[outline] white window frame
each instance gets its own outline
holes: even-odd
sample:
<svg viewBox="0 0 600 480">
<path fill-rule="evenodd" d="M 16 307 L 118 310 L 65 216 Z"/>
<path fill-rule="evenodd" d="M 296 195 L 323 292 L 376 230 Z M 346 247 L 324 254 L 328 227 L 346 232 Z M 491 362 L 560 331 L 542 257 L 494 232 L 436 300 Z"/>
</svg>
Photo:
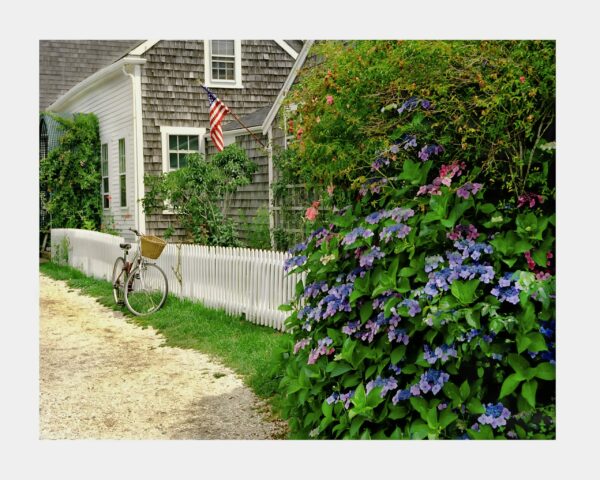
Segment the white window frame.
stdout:
<svg viewBox="0 0 600 480">
<path fill-rule="evenodd" d="M 242 78 L 241 57 L 242 53 L 241 46 L 241 40 L 234 40 L 234 66 L 235 80 L 212 80 L 212 65 L 211 44 L 211 40 L 204 40 L 204 73 L 205 79 L 204 83 L 207 87 L 220 88 L 239 89 L 244 88 L 242 84 Z"/>
<path fill-rule="evenodd" d="M 126 138 L 122 137 L 117 140 L 118 159 L 119 171 L 119 204 L 122 209 L 126 209 L 128 205 L 127 198 L 127 155 Z M 121 152 L 121 141 L 123 146 L 123 152 Z M 125 201 L 125 204 L 123 204 L 123 197 Z M 123 154 L 123 158 L 121 158 L 121 153 Z M 124 181 L 124 185 L 122 184 Z"/>
<path fill-rule="evenodd" d="M 109 146 L 109 142 L 107 141 L 101 144 L 101 188 L 102 206 L 104 211 L 110 211 L 112 203 L 110 193 L 110 177 L 109 158 L 109 154 L 108 150 Z M 106 178 L 108 186 L 108 191 L 105 191 L 104 186 L 104 182 Z M 106 196 L 108 196 L 108 207 L 106 207 L 104 201 Z M 106 173 L 104 170 L 104 165 L 106 165 Z"/>
<path fill-rule="evenodd" d="M 197 135 L 199 138 L 199 154 L 205 154 L 205 138 L 207 129 L 202 127 L 187 127 L 165 126 L 160 126 L 162 155 L 162 169 L 164 174 L 174 170 L 170 170 L 169 151 L 169 135 Z M 169 206 L 170 205 L 165 205 L 165 209 L 161 212 L 164 214 L 175 214 Z"/>
<path fill-rule="evenodd" d="M 198 127 L 184 127 L 162 126 L 160 128 L 161 137 L 163 174 L 171 171 L 169 159 L 169 135 L 197 135 L 199 138 L 199 154 L 205 154 L 205 144 L 204 140 L 207 129 Z"/>
</svg>

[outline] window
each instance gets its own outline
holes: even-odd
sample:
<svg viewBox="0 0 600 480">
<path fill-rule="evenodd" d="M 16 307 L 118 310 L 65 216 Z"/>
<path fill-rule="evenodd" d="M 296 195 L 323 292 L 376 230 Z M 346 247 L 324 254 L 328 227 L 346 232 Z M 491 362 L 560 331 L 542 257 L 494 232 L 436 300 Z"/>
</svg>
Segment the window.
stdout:
<svg viewBox="0 0 600 480">
<path fill-rule="evenodd" d="M 169 139 L 169 170 L 175 170 L 187 165 L 187 155 L 191 153 L 199 153 L 199 135 L 168 135 Z"/>
<path fill-rule="evenodd" d="M 204 153 L 204 136 L 206 132 L 206 128 L 190 127 L 182 127 L 160 126 L 163 160 L 163 172 L 167 172 L 179 169 L 187 165 L 187 155 L 194 153 Z"/>
<path fill-rule="evenodd" d="M 226 88 L 242 88 L 241 77 L 241 40 L 205 40 L 205 84 L 208 86 Z"/>
<path fill-rule="evenodd" d="M 118 140 L 119 150 L 119 172 L 120 194 L 120 204 L 122 208 L 127 206 L 126 176 L 126 164 L 125 143 L 125 139 L 123 138 Z"/>
<path fill-rule="evenodd" d="M 109 180 L 108 173 L 108 144 L 101 144 L 101 160 L 102 188 L 103 208 L 106 209 L 110 208 Z"/>
<path fill-rule="evenodd" d="M 43 118 L 40 123 L 40 150 L 39 154 L 40 160 L 46 158 L 48 154 L 48 135 L 47 130 L 46 123 Z"/>
</svg>

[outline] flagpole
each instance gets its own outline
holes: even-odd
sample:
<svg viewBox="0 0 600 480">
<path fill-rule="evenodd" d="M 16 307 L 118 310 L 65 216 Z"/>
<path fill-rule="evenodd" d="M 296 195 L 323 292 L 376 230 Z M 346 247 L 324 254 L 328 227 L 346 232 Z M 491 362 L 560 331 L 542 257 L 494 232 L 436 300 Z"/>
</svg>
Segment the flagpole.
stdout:
<svg viewBox="0 0 600 480">
<path fill-rule="evenodd" d="M 229 107 L 227 107 L 228 111 L 241 126 L 260 144 L 263 148 L 268 149 L 262 142 L 241 120 Z M 201 86 L 207 93 L 211 91 L 209 89 L 202 84 L 201 85 Z"/>
</svg>

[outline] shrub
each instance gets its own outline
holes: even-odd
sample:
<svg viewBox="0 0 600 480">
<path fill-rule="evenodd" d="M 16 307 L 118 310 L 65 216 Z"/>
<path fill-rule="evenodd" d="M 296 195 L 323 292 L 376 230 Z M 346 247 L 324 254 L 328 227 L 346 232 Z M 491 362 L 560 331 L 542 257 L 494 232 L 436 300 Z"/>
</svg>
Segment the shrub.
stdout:
<svg viewBox="0 0 600 480">
<path fill-rule="evenodd" d="M 148 189 L 142 202 L 145 212 L 150 213 L 163 210 L 167 204 L 177 215 L 181 225 L 195 243 L 220 246 L 235 246 L 239 245 L 233 223 L 226 215 L 230 196 L 239 186 L 250 184 L 251 174 L 257 169 L 256 164 L 249 159 L 243 149 L 233 143 L 207 160 L 200 154 L 191 154 L 187 156 L 187 165 L 175 171 L 160 175 L 146 175 L 145 180 Z"/>
<path fill-rule="evenodd" d="M 325 194 L 314 223 L 322 225 L 292 250 L 296 255 L 285 263 L 287 270 L 306 273 L 305 282 L 299 282 L 288 323 L 294 338 L 283 358 L 281 387 L 286 396 L 281 405 L 295 437 L 420 439 L 425 438 L 554 438 L 555 378 L 554 241 L 556 236 L 552 176 L 525 177 L 516 196 L 488 180 L 482 170 L 455 159 L 427 133 L 408 132 L 378 153 L 370 168 L 370 177 L 355 185 L 353 203 L 327 217 L 324 213 L 334 200 Z M 554 160 L 553 149 L 539 140 L 533 153 L 542 171 L 548 171 Z M 420 98 L 406 121 L 409 126 L 429 102 Z"/>
<path fill-rule="evenodd" d="M 321 192 L 330 184 L 338 186 L 337 196 L 343 197 L 349 185 L 362 175 L 369 175 L 370 164 L 377 153 L 402 140 L 405 135 L 417 134 L 423 147 L 432 141 L 444 146 L 446 158 L 463 160 L 469 167 L 482 167 L 488 187 L 518 194 L 523 193 L 525 184 L 536 184 L 536 189 L 547 195 L 545 180 L 553 173 L 552 164 L 544 171 L 536 156 L 541 153 L 537 148 L 544 138 L 554 140 L 555 84 L 555 41 L 328 41 L 315 44 L 313 53 L 320 58 L 320 63 L 304 68 L 299 84 L 292 89 L 287 102 L 296 104 L 297 108 L 285 126 L 287 133 L 296 137 L 289 153 L 281 158 L 277 166 L 281 172 L 281 183 L 302 183 Z"/>
<path fill-rule="evenodd" d="M 51 216 L 52 228 L 78 228 L 97 230 L 102 221 L 100 158 L 99 130 L 97 117 L 92 114 L 76 114 L 72 120 L 54 116 L 61 126 L 62 132 L 58 147 L 54 148 L 45 159 L 40 160 L 40 183 L 42 192 L 47 192 L 45 207 Z"/>
</svg>

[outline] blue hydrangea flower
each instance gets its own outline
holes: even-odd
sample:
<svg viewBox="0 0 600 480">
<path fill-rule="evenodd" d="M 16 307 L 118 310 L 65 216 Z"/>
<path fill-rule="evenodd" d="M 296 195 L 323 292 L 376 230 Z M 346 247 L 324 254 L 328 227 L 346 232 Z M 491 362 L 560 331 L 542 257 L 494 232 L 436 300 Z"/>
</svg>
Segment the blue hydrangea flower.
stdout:
<svg viewBox="0 0 600 480">
<path fill-rule="evenodd" d="M 413 317 L 418 314 L 421 310 L 420 304 L 415 300 L 411 299 L 404 299 L 400 304 L 400 305 L 408 307 L 408 313 L 410 317 Z"/>
<path fill-rule="evenodd" d="M 451 357 L 457 358 L 457 351 L 454 345 L 449 345 L 443 344 L 432 351 L 428 345 L 424 345 L 424 358 L 429 364 L 433 364 L 439 359 L 443 364 Z"/>
<path fill-rule="evenodd" d="M 414 109 L 418 107 L 420 101 L 418 97 L 413 96 L 406 100 L 397 110 L 399 115 L 400 114 L 401 114 L 405 111 L 409 112 L 414 110 Z"/>
<path fill-rule="evenodd" d="M 319 339 L 317 347 L 310 352 L 307 363 L 310 364 L 314 364 L 320 356 L 325 355 L 329 355 L 333 353 L 335 349 L 329 346 L 334 342 L 330 337 L 324 337 L 326 338 Z"/>
<path fill-rule="evenodd" d="M 299 253 L 300 252 L 306 250 L 307 246 L 306 243 L 299 243 L 290 249 L 289 252 L 291 254 Z"/>
<path fill-rule="evenodd" d="M 425 258 L 425 272 L 428 273 L 438 268 L 438 267 L 444 260 L 442 256 L 438 255 L 433 255 L 435 256 L 430 256 Z"/>
<path fill-rule="evenodd" d="M 449 374 L 445 372 L 439 370 L 433 369 L 428 369 L 425 373 L 421 375 L 420 381 L 418 385 L 419 388 L 422 393 L 427 393 L 430 391 L 435 395 L 442 389 L 443 385 L 447 382 L 449 378 Z"/>
<path fill-rule="evenodd" d="M 419 150 L 418 156 L 423 162 L 428 160 L 429 159 L 431 155 L 438 155 L 444 151 L 443 147 L 439 145 L 424 145 L 420 151 Z"/>
<path fill-rule="evenodd" d="M 385 257 L 385 253 L 380 250 L 379 247 L 373 246 L 369 251 L 365 253 L 360 256 L 359 263 L 360 267 L 371 268 L 375 260 Z"/>
<path fill-rule="evenodd" d="M 359 267 L 358 267 L 354 269 L 346 276 L 346 281 L 349 282 L 354 283 L 355 281 L 358 277 L 363 278 L 365 275 L 367 270 L 363 268 Z M 341 278 L 340 280 L 337 281 L 341 281 Z"/>
<path fill-rule="evenodd" d="M 490 293 L 494 296 L 497 297 L 500 302 L 508 302 L 512 304 L 516 304 L 519 303 L 519 296 L 521 288 L 516 278 L 513 282 L 514 273 L 509 272 L 499 279 L 498 285 L 492 289 Z"/>
<path fill-rule="evenodd" d="M 380 234 L 380 239 L 388 243 L 392 238 L 396 238 L 401 239 L 406 237 L 411 231 L 411 227 L 406 225 L 402 223 L 398 223 L 388 227 L 383 228 Z"/>
<path fill-rule="evenodd" d="M 391 364 L 387 367 L 397 375 L 401 374 L 402 369 L 401 368 L 398 364 Z"/>
<path fill-rule="evenodd" d="M 303 255 L 301 256 L 292 257 L 284 261 L 284 271 L 292 270 L 297 267 L 305 264 L 307 260 L 307 256 Z"/>
<path fill-rule="evenodd" d="M 492 426 L 495 430 L 497 427 L 506 425 L 506 420 L 511 417 L 511 412 L 500 403 L 497 404 L 487 403 L 485 414 L 483 414 L 478 418 L 478 422 L 483 425 L 488 424 Z"/>
<path fill-rule="evenodd" d="M 351 335 L 358 331 L 358 330 L 360 326 L 360 321 L 356 320 L 358 321 L 354 321 L 350 322 L 342 328 L 342 332 L 346 334 L 347 335 Z"/>
<path fill-rule="evenodd" d="M 397 380 L 393 377 L 383 378 L 379 376 L 374 380 L 372 380 L 366 384 L 366 394 L 368 395 L 374 388 L 379 387 L 383 387 L 379 395 L 383 398 L 389 391 L 394 390 L 398 387 Z"/>
<path fill-rule="evenodd" d="M 370 224 L 376 224 L 383 219 L 387 218 L 388 217 L 388 213 L 385 209 L 380 211 L 374 212 L 365 217 L 365 221 Z"/>
<path fill-rule="evenodd" d="M 319 294 L 323 292 L 327 292 L 328 288 L 326 281 L 320 281 L 311 284 L 306 287 L 303 294 L 303 298 L 316 298 Z"/>
<path fill-rule="evenodd" d="M 396 341 L 398 343 L 402 343 L 406 346 L 409 342 L 409 337 L 407 334 L 405 329 L 399 329 L 392 327 L 388 329 L 388 338 L 390 342 Z"/>
<path fill-rule="evenodd" d="M 388 158 L 384 157 L 378 157 L 371 165 L 371 170 L 374 171 L 378 170 L 385 166 L 389 165 L 390 161 Z"/>
<path fill-rule="evenodd" d="M 392 397 L 392 402 L 395 406 L 399 401 L 403 401 L 406 400 L 411 397 L 411 391 L 408 389 L 404 389 L 402 390 L 398 390 L 396 394 Z"/>
<path fill-rule="evenodd" d="M 373 231 L 361 227 L 357 227 L 350 232 L 342 239 L 341 244 L 344 245 L 350 245 L 354 244 L 359 237 L 364 238 L 368 238 L 374 236 Z"/>
<path fill-rule="evenodd" d="M 414 210 L 410 208 L 397 207 L 387 212 L 387 216 L 393 220 L 398 223 L 402 222 L 406 222 L 409 218 L 413 217 L 415 214 Z"/>
</svg>

